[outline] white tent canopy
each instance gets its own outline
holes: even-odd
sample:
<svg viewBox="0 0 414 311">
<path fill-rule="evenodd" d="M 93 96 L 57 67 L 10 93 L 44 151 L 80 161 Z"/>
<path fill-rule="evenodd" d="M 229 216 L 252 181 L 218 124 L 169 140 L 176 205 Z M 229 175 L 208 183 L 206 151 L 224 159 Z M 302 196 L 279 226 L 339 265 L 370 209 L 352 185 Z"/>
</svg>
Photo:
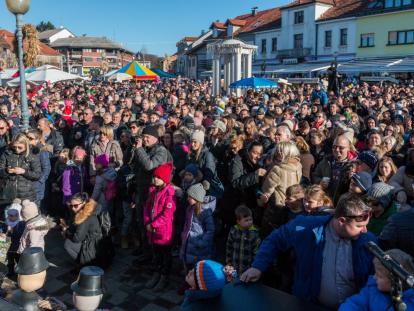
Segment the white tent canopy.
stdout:
<svg viewBox="0 0 414 311">
<path fill-rule="evenodd" d="M 131 80 L 133 77 L 131 75 L 124 73 L 116 73 L 110 76 L 109 75 L 108 81 L 114 81 L 119 82 Z"/>
<path fill-rule="evenodd" d="M 26 78 L 27 82 L 38 83 L 48 82 L 53 83 L 60 82 L 58 81 L 77 80 L 82 79 L 80 76 L 65 72 L 61 70 L 56 67 L 49 65 L 45 65 L 40 67 L 39 67 L 34 71 L 28 74 L 26 74 Z M 12 80 L 7 83 L 10 86 L 15 86 L 19 85 L 20 81 L 20 77 Z"/>
</svg>

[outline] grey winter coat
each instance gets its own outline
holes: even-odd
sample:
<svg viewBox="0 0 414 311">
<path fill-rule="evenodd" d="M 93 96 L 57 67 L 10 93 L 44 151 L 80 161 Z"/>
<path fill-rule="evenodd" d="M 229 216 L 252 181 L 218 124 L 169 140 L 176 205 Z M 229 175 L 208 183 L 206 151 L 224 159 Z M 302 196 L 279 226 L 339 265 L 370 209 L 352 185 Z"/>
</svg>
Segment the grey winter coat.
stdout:
<svg viewBox="0 0 414 311">
<path fill-rule="evenodd" d="M 147 191 L 152 179 L 152 172 L 157 166 L 170 162 L 174 162 L 170 153 L 165 147 L 160 144 L 156 144 L 150 147 L 142 147 L 136 148 L 133 152 L 133 157 L 132 162 L 136 179 L 137 188 L 139 188 L 143 191 Z"/>
<path fill-rule="evenodd" d="M 90 162 L 90 168 L 89 172 L 90 176 L 96 176 L 96 170 L 94 160 L 96 156 L 103 154 L 108 154 L 110 159 L 110 165 L 116 169 L 119 169 L 123 164 L 123 153 L 118 141 L 113 140 L 109 141 L 105 148 L 101 141 L 96 141 L 91 145 Z"/>
</svg>

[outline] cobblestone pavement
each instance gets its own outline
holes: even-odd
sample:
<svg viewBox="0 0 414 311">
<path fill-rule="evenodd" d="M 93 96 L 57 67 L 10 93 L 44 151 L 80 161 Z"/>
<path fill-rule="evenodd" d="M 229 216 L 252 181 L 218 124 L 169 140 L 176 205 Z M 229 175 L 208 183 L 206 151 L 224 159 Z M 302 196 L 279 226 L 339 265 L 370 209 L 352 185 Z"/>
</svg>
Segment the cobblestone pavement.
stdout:
<svg viewBox="0 0 414 311">
<path fill-rule="evenodd" d="M 110 268 L 106 269 L 105 274 L 105 282 L 106 292 L 102 303 L 100 307 L 109 309 L 112 311 L 135 311 L 139 310 L 146 311 L 178 310 L 183 298 L 177 294 L 177 290 L 182 284 L 184 276 L 179 273 L 181 269 L 178 260 L 174 260 L 174 265 L 169 286 L 163 292 L 157 293 L 144 288 L 144 285 L 151 276 L 148 265 L 140 265 L 136 263 L 136 257 L 132 255 L 132 250 L 124 250 L 117 248 L 114 260 Z M 61 300 L 70 307 L 72 307 L 72 292 L 69 285 L 76 279 L 77 275 L 72 271 L 73 267 L 73 263 L 66 253 L 63 247 L 63 239 L 58 230 L 51 230 L 46 237 L 46 256 L 52 265 L 47 272 L 47 279 L 44 288 L 48 295 L 55 297 Z"/>
</svg>

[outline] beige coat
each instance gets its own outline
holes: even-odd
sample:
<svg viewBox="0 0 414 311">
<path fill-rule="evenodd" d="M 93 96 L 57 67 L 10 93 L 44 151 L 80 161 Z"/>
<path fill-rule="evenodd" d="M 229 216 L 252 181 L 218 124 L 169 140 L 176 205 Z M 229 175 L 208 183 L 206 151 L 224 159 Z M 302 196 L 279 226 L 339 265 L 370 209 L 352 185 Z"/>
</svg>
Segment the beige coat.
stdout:
<svg viewBox="0 0 414 311">
<path fill-rule="evenodd" d="M 39 215 L 27 221 L 25 229 L 21 237 L 19 247 L 17 252 L 21 254 L 26 248 L 33 247 L 39 247 L 44 249 L 45 243 L 44 238 L 48 232 L 54 225 L 51 219 Z"/>
<path fill-rule="evenodd" d="M 286 189 L 291 186 L 300 183 L 302 175 L 302 166 L 300 162 L 299 158 L 291 158 L 287 163 L 275 164 L 270 170 L 266 176 L 262 186 L 262 193 L 274 204 L 283 206 L 285 203 L 286 193 Z"/>
<path fill-rule="evenodd" d="M 96 141 L 92 144 L 91 148 L 90 161 L 90 175 L 95 177 L 96 173 L 94 159 L 95 157 L 105 153 L 109 155 L 110 161 L 110 165 L 117 170 L 123 165 L 123 153 L 118 141 L 113 140 L 108 142 L 106 149 L 100 141 Z"/>
</svg>

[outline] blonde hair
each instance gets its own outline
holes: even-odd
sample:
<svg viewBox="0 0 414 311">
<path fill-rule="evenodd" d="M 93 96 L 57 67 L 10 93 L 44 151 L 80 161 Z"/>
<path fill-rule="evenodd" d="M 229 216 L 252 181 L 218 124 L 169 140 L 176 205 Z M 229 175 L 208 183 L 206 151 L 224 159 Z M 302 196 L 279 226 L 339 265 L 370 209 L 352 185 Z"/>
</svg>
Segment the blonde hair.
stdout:
<svg viewBox="0 0 414 311">
<path fill-rule="evenodd" d="M 21 133 L 19 133 L 13 138 L 10 144 L 12 146 L 16 144 L 23 144 L 25 147 L 25 156 L 27 157 L 30 153 L 30 147 L 29 140 L 26 135 L 27 134 Z"/>
<path fill-rule="evenodd" d="M 298 157 L 300 156 L 300 152 L 295 143 L 294 143 L 290 141 L 288 142 L 281 142 L 276 145 L 272 158 L 273 158 L 273 162 L 286 163 L 292 158 Z"/>
<path fill-rule="evenodd" d="M 102 126 L 100 130 L 110 141 L 113 140 L 114 137 L 113 128 L 109 126 L 105 125 L 106 126 Z"/>
<path fill-rule="evenodd" d="M 333 207 L 333 203 L 330 197 L 328 196 L 320 185 L 312 185 L 305 189 L 305 198 L 310 199 L 312 199 L 318 202 L 323 202 L 323 206 L 329 207 Z"/>
<path fill-rule="evenodd" d="M 308 153 L 310 149 L 309 145 L 307 143 L 303 137 L 301 136 L 297 136 L 295 140 L 296 140 L 296 144 L 298 148 L 301 153 Z"/>
<path fill-rule="evenodd" d="M 378 165 L 378 177 L 382 182 L 387 183 L 392 175 L 393 175 L 397 172 L 397 168 L 394 162 L 390 157 L 384 156 L 383 158 L 379 160 Z M 387 163 L 390 165 L 391 169 L 392 173 L 391 171 L 390 177 L 383 176 L 381 175 L 380 174 L 379 168 L 382 163 Z"/>
<path fill-rule="evenodd" d="M 237 151 L 241 150 L 243 148 L 244 144 L 244 136 L 242 135 L 240 135 L 233 138 L 230 144 L 230 147 L 233 148 L 237 149 Z"/>
</svg>

